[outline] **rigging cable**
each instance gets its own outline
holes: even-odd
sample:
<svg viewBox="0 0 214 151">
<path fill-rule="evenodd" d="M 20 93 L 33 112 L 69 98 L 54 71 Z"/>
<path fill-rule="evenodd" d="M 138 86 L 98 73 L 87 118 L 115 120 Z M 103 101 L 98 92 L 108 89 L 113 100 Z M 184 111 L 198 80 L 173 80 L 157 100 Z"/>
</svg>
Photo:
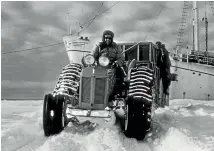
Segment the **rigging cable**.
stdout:
<svg viewBox="0 0 214 151">
<path fill-rule="evenodd" d="M 115 6 L 114 6 L 117 5 L 120 1 L 115 3 L 116 3 L 106 9 L 107 9 L 100 13 L 93 18 L 91 19 L 89 21 L 81 26 L 83 26 L 89 22 L 90 22 L 89 25 L 87 27 L 85 27 L 86 28 L 81 31 L 79 33 L 88 28 L 93 23 L 93 21 L 95 21 L 95 19 L 103 14 Z M 91 21 L 91 22 L 90 22 Z"/>
<path fill-rule="evenodd" d="M 57 43 L 49 45 L 42 46 L 31 48 L 21 50 L 6 52 L 2 53 L 3 55 L 8 54 L 17 53 L 18 52 L 29 51 L 42 48 L 55 46 L 58 45 L 65 44 L 62 42 L 58 43 Z"/>
<path fill-rule="evenodd" d="M 157 18 L 155 19 L 149 31 L 145 37 L 144 40 L 145 41 L 149 33 L 150 33 L 154 26 L 161 13 L 165 7 L 165 6 L 167 2 L 166 0 L 162 8 L 158 14 Z"/>
<path fill-rule="evenodd" d="M 92 12 L 89 16 L 88 14 L 89 17 L 87 17 L 87 20 L 83 21 L 85 22 L 81 24 L 80 22 L 76 22 L 78 23 L 78 28 L 77 26 L 76 30 L 79 30 L 79 27 L 82 29 L 84 25 L 86 25 L 89 21 L 90 23 L 91 19 L 88 19 L 92 17 L 92 14 L 96 13 L 94 12 L 96 11 Z M 101 5 L 98 9 L 98 13 L 100 11 L 101 7 L 102 7 L 104 2 L 103 1 Z M 95 17 L 93 17 L 93 18 L 94 18 Z"/>
<path fill-rule="evenodd" d="M 29 51 L 42 48 L 47 47 L 49 47 L 63 44 L 65 43 L 61 42 L 60 43 L 56 43 L 54 44 L 48 45 L 37 47 L 25 49 L 21 50 L 15 51 L 6 52 L 2 53 L 3 55 L 15 53 L 19 52 L 28 51 Z M 92 21 L 90 24 L 98 17 L 113 7 L 117 4 L 120 2 L 118 2 L 109 7 L 104 11 L 100 13 L 93 18 L 88 21 Z M 102 2 L 102 4 L 101 7 L 103 4 Z M 100 6 L 100 8 L 99 11 L 101 8 Z M 89 27 L 88 25 L 87 27 Z M 80 32 L 82 32 L 81 30 Z"/>
<path fill-rule="evenodd" d="M 88 20 L 81 24 L 81 26 L 83 26 L 90 22 L 92 19 L 93 21 L 94 16 L 93 18 Z M 101 5 L 98 10 L 97 13 L 99 13 L 101 8 L 102 7 L 104 2 L 102 2 Z M 94 13 L 94 12 L 93 11 L 93 13 Z M 95 16 L 96 16 L 96 15 L 95 14 Z"/>
<path fill-rule="evenodd" d="M 60 45 L 65 43 L 61 42 L 60 43 L 50 44 L 52 45 L 47 45 L 36 47 L 25 49 L 14 51 L 7 52 L 1 53 L 3 55 L 15 53 L 26 51 L 31 51 L 37 49 L 41 49 L 42 48 L 55 46 Z M 102 4 L 98 10 L 99 12 L 103 4 L 103 1 Z M 89 21 L 91 21 L 90 19 Z"/>
<path fill-rule="evenodd" d="M 21 50 L 6 52 L 2 53 L 3 55 L 8 54 L 16 53 L 25 51 L 29 51 L 42 48 L 47 47 L 49 47 L 63 44 L 65 43 L 61 42 L 59 43 L 57 43 L 49 45 L 42 46 L 31 48 Z M 100 8 L 98 9 L 100 10 L 103 4 L 103 1 L 102 4 Z M 68 14 L 69 14 L 69 13 L 68 12 Z"/>
<path fill-rule="evenodd" d="M 96 17 L 93 17 L 91 21 L 85 28 L 78 32 L 78 35 L 80 33 L 86 29 L 92 24 L 95 19 L 96 19 L 97 15 L 94 16 Z M 102 7 L 104 2 L 103 1 L 100 7 L 97 12 L 98 13 L 99 13 Z M 84 26 L 83 24 L 82 27 Z"/>
</svg>

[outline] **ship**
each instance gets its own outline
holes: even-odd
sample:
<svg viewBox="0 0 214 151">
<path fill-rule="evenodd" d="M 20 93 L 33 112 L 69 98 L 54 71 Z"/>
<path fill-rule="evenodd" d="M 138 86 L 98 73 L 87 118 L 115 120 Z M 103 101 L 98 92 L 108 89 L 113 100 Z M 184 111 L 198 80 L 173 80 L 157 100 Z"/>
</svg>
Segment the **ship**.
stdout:
<svg viewBox="0 0 214 151">
<path fill-rule="evenodd" d="M 200 50 L 199 31 L 200 30 L 199 23 L 199 18 L 198 1 L 193 1 L 193 19 L 192 24 L 193 30 L 192 35 L 193 42 L 192 49 L 186 49 L 183 53 L 179 53 L 179 51 L 182 52 L 181 49 L 177 48 L 175 53 L 172 55 L 171 60 L 172 65 L 171 68 L 171 72 L 177 74 L 177 81 L 171 83 L 170 89 L 170 94 L 169 99 L 186 99 L 203 100 L 207 101 L 210 100 L 214 100 L 214 52 L 208 50 L 208 23 L 206 15 L 206 9 L 205 12 L 205 17 L 203 18 L 205 25 L 205 34 L 206 50 Z M 185 16 L 185 11 L 183 11 L 183 16 Z M 206 7 L 206 1 L 205 4 Z M 185 7 L 185 2 L 184 5 Z"/>
<path fill-rule="evenodd" d="M 206 51 L 199 50 L 200 41 L 199 40 L 199 20 L 198 1 L 194 1 L 190 2 L 186 1 L 185 0 L 183 9 L 181 25 L 180 26 L 176 50 L 173 53 L 173 50 L 169 51 L 170 53 L 170 58 L 172 66 L 171 67 L 171 71 L 176 77 L 176 81 L 173 80 L 169 88 L 169 93 L 168 100 L 179 99 L 185 99 L 204 100 L 208 101 L 209 100 L 214 100 L 214 52 L 207 50 L 208 33 L 208 22 L 206 16 L 206 12 L 204 19 L 206 27 Z M 137 57 L 137 61 L 140 61 L 140 58 L 148 59 L 153 56 L 149 50 L 153 44 L 148 42 L 141 41 L 137 43 L 132 42 L 120 43 L 117 44 L 121 46 L 125 56 L 126 61 Z M 184 31 L 184 25 L 185 21 L 184 20 L 186 16 L 189 2 L 193 4 L 193 20 L 192 25 L 193 29 L 192 35 L 193 43 L 191 49 L 182 50 L 181 46 L 182 44 L 182 35 Z M 67 50 L 69 58 L 70 62 L 80 62 L 80 58 L 81 58 L 86 54 L 91 52 L 89 51 L 83 51 L 83 55 L 72 51 L 68 51 L 69 50 L 68 43 L 64 43 Z M 72 39 L 73 36 L 65 36 L 63 41 L 72 41 L 78 37 L 78 36 Z M 85 47 L 84 50 L 88 50 Z"/>
<path fill-rule="evenodd" d="M 193 40 L 192 49 L 184 49 L 180 46 L 182 46 L 182 35 L 184 31 L 184 27 L 185 19 L 188 7 L 188 3 L 192 2 L 184 2 L 184 6 L 182 16 L 182 20 L 180 26 L 178 38 L 177 47 L 174 52 L 169 50 L 170 56 L 171 64 L 171 73 L 176 74 L 176 81 L 171 82 L 169 89 L 169 100 L 178 99 L 185 99 L 204 100 L 208 101 L 209 100 L 214 100 L 214 52 L 207 50 L 208 46 L 207 47 L 208 35 L 208 23 L 207 18 L 205 12 L 205 16 L 203 19 L 205 23 L 206 35 L 206 51 L 199 50 L 200 41 L 199 40 L 199 20 L 198 1 L 193 1 L 193 14 L 194 14 L 193 18 L 192 27 L 193 27 L 192 38 Z M 121 46 L 124 52 L 132 52 L 125 56 L 135 57 L 136 56 L 152 57 L 145 53 L 150 51 L 144 51 L 149 48 L 148 46 L 142 44 L 143 42 L 137 43 L 119 43 Z"/>
</svg>

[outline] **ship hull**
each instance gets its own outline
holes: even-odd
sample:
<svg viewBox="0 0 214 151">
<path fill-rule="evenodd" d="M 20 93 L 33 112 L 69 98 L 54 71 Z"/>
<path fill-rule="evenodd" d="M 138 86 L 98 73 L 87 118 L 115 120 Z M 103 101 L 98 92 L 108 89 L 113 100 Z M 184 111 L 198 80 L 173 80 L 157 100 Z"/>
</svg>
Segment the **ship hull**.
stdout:
<svg viewBox="0 0 214 151">
<path fill-rule="evenodd" d="M 178 75 L 177 78 L 178 81 L 174 81 L 171 83 L 170 90 L 170 99 L 185 99 L 206 100 L 214 100 L 214 66 L 207 65 L 195 63 L 191 63 L 183 62 L 172 60 L 172 64 L 171 71 L 172 73 L 176 73 Z"/>
</svg>

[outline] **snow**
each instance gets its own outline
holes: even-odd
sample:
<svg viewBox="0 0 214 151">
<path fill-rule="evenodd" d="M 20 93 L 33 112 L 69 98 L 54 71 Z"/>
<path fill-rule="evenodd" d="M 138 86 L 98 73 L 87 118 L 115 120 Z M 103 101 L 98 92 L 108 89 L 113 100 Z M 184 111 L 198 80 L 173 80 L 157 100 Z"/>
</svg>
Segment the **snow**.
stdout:
<svg viewBox="0 0 214 151">
<path fill-rule="evenodd" d="M 214 101 L 180 100 L 170 100 L 170 107 L 159 108 L 155 111 L 151 133 L 146 137 L 144 141 L 138 141 L 135 139 L 126 138 L 117 125 L 107 124 L 104 119 L 89 119 L 99 124 L 95 130 L 84 129 L 84 127 L 76 127 L 71 124 L 68 128 L 58 135 L 49 137 L 44 137 L 42 123 L 42 117 L 43 101 L 5 101 L 7 100 L 1 102 L 2 112 L 1 142 L 3 151 L 10 151 L 14 150 L 19 151 L 27 151 L 31 150 L 36 151 L 50 151 L 54 150 L 61 151 L 143 151 L 188 151 L 192 150 L 197 151 L 214 151 L 214 131 L 213 127 L 214 123 Z M 80 120 L 87 120 L 83 118 Z"/>
</svg>

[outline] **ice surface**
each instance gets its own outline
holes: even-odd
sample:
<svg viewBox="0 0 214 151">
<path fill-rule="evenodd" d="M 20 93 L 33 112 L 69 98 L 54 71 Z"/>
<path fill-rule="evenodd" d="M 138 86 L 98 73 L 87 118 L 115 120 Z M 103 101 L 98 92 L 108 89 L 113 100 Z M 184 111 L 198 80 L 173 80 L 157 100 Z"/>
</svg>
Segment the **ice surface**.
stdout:
<svg viewBox="0 0 214 151">
<path fill-rule="evenodd" d="M 46 138 L 43 134 L 42 123 L 42 113 L 43 101 L 1 101 L 2 113 L 1 121 L 2 127 L 1 126 L 2 151 L 9 151 L 15 150 L 20 151 L 51 151 L 55 150 L 60 151 L 143 151 L 192 151 L 190 150 L 199 151 L 214 151 L 214 101 L 179 100 L 170 100 L 170 107 L 158 108 L 155 112 L 152 129 L 151 133 L 146 137 L 144 141 L 138 141 L 135 139 L 126 138 L 120 130 L 118 126 L 109 124 L 106 124 L 105 119 L 89 119 L 99 124 L 95 130 L 88 130 L 81 127 L 76 127 L 71 124 L 68 128 L 58 135 Z M 82 118 L 83 121 L 87 119 Z"/>
</svg>

